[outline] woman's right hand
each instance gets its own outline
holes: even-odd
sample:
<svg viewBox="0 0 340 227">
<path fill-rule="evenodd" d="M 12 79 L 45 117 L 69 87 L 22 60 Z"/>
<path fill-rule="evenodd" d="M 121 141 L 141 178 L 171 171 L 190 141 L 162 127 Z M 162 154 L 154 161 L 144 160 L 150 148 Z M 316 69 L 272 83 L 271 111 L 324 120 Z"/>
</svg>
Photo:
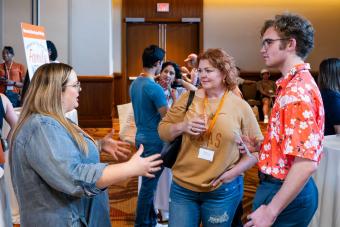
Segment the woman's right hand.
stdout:
<svg viewBox="0 0 340 227">
<path fill-rule="evenodd" d="M 153 174 L 161 169 L 160 165 L 164 162 L 160 159 L 160 154 L 155 154 L 145 158 L 141 157 L 142 152 L 143 154 L 144 148 L 141 144 L 137 152 L 133 155 L 129 161 L 130 166 L 134 176 L 144 176 L 152 178 L 156 176 Z"/>
</svg>

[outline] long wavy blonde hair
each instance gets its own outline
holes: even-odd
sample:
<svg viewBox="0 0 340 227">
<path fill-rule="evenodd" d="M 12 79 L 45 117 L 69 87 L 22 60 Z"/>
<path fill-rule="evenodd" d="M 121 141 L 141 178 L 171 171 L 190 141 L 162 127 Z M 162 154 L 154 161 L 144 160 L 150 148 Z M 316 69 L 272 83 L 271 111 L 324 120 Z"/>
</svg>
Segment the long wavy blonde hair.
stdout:
<svg viewBox="0 0 340 227">
<path fill-rule="evenodd" d="M 52 63 L 48 64 L 44 64 L 37 69 L 30 84 L 17 125 L 14 129 L 13 137 L 12 141 L 14 141 L 21 128 L 28 119 L 34 114 L 40 114 L 52 117 L 68 130 L 72 137 L 76 142 L 82 151 L 87 154 L 88 150 L 87 144 L 80 133 L 84 133 L 80 128 L 66 119 L 63 112 L 61 99 L 65 86 L 72 71 L 72 67 L 66 64 L 60 63 Z"/>
</svg>

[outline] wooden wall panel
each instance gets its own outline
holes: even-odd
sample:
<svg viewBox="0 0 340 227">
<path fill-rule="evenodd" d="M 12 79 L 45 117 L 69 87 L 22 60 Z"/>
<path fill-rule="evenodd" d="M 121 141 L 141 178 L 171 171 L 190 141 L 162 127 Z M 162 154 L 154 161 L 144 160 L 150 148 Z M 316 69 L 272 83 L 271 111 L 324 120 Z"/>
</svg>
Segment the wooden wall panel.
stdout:
<svg viewBox="0 0 340 227">
<path fill-rule="evenodd" d="M 113 76 L 106 76 L 94 75 L 92 76 L 78 76 L 79 81 L 81 82 L 81 86 L 82 90 L 79 97 L 78 118 L 80 127 L 94 127 L 98 128 L 103 127 L 112 127 L 112 111 L 115 106 L 114 97 L 113 80 Z"/>
</svg>

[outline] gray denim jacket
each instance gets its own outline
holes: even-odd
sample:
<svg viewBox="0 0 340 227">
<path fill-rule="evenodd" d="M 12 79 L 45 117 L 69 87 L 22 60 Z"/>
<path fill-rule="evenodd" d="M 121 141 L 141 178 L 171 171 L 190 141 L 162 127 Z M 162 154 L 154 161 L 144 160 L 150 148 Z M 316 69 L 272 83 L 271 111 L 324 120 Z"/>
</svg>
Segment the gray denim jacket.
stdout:
<svg viewBox="0 0 340 227">
<path fill-rule="evenodd" d="M 95 183 L 101 176 L 106 164 L 100 163 L 98 150 L 93 142 L 84 136 L 90 149 L 87 155 L 79 149 L 67 130 L 53 118 L 35 113 L 30 119 L 25 122 L 13 143 L 12 148 L 12 153 L 10 162 L 14 189 L 17 196 L 20 209 L 22 227 L 55 226 L 69 226 L 73 227 L 84 226 L 103 227 L 110 226 L 108 199 L 107 191 L 103 191 L 96 187 Z"/>
</svg>

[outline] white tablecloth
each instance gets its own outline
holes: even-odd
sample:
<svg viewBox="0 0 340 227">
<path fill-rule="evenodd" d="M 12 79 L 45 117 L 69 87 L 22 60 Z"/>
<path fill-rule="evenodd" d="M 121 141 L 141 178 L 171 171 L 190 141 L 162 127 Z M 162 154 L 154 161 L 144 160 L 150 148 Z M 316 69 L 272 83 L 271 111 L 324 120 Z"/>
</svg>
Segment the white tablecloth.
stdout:
<svg viewBox="0 0 340 227">
<path fill-rule="evenodd" d="M 18 205 L 14 191 L 12 185 L 11 177 L 10 172 L 10 168 L 8 164 L 8 152 L 6 152 L 6 161 L 4 170 L 5 174 L 8 191 L 10 195 L 10 203 L 12 214 L 12 221 L 15 225 L 20 223 L 20 218 Z M 77 110 L 75 109 L 65 114 L 65 116 L 71 120 L 75 123 L 78 124 Z M 3 138 L 7 138 L 10 128 L 6 121 L 3 121 L 3 123 L 2 134 Z M 15 111 L 18 117 L 19 117 L 21 110 L 21 108 L 14 108 Z"/>
<path fill-rule="evenodd" d="M 340 227 L 340 135 L 333 135 L 331 136 L 326 136 L 324 143 L 324 156 L 322 159 L 317 171 L 313 176 L 319 192 L 319 202 L 318 209 L 316 213 L 311 222 L 310 227 Z"/>
</svg>

